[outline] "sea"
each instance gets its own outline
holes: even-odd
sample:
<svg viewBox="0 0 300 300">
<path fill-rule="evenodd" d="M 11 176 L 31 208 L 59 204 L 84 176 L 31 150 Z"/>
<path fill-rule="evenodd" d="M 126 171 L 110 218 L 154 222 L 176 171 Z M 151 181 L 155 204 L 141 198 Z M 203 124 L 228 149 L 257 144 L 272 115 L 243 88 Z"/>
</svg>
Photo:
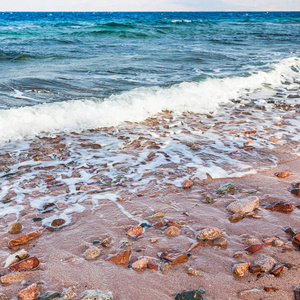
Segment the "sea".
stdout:
<svg viewBox="0 0 300 300">
<path fill-rule="evenodd" d="M 24 208 L 24 201 L 30 202 L 32 207 L 39 208 L 45 203 L 53 202 L 52 196 L 71 201 L 75 212 L 82 210 L 79 203 L 82 196 L 76 191 L 89 191 L 99 189 L 103 192 L 118 184 L 124 187 L 133 182 L 132 193 L 137 193 L 150 182 L 157 179 L 158 185 L 171 184 L 180 187 L 183 181 L 190 178 L 195 181 L 210 178 L 223 178 L 243 176 L 277 164 L 279 160 L 274 151 L 288 143 L 293 155 L 299 154 L 300 122 L 299 116 L 300 60 L 300 12 L 67 12 L 1 12 L 0 17 L 0 89 L 1 197 L 9 202 L 14 199 L 10 204 L 0 203 L 2 216 L 12 213 L 19 214 Z M 56 186 L 49 186 L 52 176 Z M 63 192 L 50 192 L 55 187 Z M 117 195 L 107 197 L 116 201 Z"/>
</svg>

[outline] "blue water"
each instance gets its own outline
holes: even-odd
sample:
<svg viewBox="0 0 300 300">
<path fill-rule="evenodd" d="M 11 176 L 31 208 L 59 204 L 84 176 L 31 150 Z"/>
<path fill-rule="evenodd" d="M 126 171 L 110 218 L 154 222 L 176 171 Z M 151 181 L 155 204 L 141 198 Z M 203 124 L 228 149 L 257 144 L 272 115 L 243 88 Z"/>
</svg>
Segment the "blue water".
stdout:
<svg viewBox="0 0 300 300">
<path fill-rule="evenodd" d="M 259 70 L 268 70 L 272 64 L 290 57 L 300 57 L 300 12 L 247 13 L 243 12 L 228 13 L 194 12 L 111 13 L 51 13 L 0 13 L 0 109 L 63 101 L 89 99 L 100 100 L 119 93 L 141 87 L 167 87 L 184 82 L 200 82 L 210 78 L 221 78 L 233 76 L 247 76 Z"/>
</svg>

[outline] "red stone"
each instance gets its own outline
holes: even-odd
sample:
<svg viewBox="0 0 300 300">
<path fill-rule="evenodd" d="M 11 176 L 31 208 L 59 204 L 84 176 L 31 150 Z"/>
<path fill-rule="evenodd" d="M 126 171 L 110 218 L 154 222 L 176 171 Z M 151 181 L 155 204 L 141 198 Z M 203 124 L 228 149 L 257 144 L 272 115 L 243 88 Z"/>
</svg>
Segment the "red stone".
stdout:
<svg viewBox="0 0 300 300">
<path fill-rule="evenodd" d="M 182 262 L 186 262 L 188 259 L 188 254 L 179 250 L 174 249 L 170 249 L 172 250 L 162 252 L 159 256 L 160 258 L 168 261 L 174 264 Z"/>
<path fill-rule="evenodd" d="M 39 294 L 39 290 L 37 284 L 33 284 L 28 287 L 22 290 L 18 293 L 18 299 L 21 300 L 34 300 Z"/>
<path fill-rule="evenodd" d="M 300 246 L 300 231 L 299 233 L 295 235 L 293 239 L 293 243 L 294 243 Z"/>
<path fill-rule="evenodd" d="M 282 271 L 283 271 L 284 267 L 284 265 L 280 264 L 276 264 L 274 268 L 272 269 L 270 273 L 276 276 L 279 276 Z"/>
<path fill-rule="evenodd" d="M 276 174 L 274 175 L 280 178 L 285 178 L 291 175 L 291 173 L 287 171 L 283 172 L 274 173 Z"/>
<path fill-rule="evenodd" d="M 252 254 L 256 252 L 261 249 L 264 245 L 263 243 L 255 243 L 257 244 L 253 244 L 245 248 L 245 252 L 246 250 L 247 252 Z"/>
<path fill-rule="evenodd" d="M 289 213 L 293 211 L 294 210 L 294 206 L 292 204 L 283 202 L 284 201 L 280 201 L 267 207 L 266 209 L 270 210 L 275 211 L 286 213 Z"/>
<path fill-rule="evenodd" d="M 268 286 L 264 287 L 264 291 L 268 292 L 273 291 L 278 291 L 279 289 L 275 287 L 269 286 L 271 287 L 266 287 Z"/>
<path fill-rule="evenodd" d="M 134 225 L 136 226 L 132 226 L 127 232 L 127 236 L 128 235 L 133 238 L 136 238 L 142 235 L 144 230 L 143 227 L 142 227 L 139 225 Z"/>
<path fill-rule="evenodd" d="M 38 267 L 39 265 L 39 260 L 35 257 L 31 257 L 16 263 L 10 266 L 9 269 L 13 271 L 29 271 Z"/>
<path fill-rule="evenodd" d="M 8 244 L 9 248 L 12 248 L 16 246 L 25 244 L 26 243 L 30 240 L 39 236 L 40 236 L 45 229 L 43 228 L 40 229 L 25 235 L 19 237 L 10 241 L 9 242 Z"/>
<path fill-rule="evenodd" d="M 112 261 L 116 263 L 117 264 L 121 264 L 128 265 L 131 254 L 131 250 L 127 250 L 118 253 L 107 258 L 106 261 Z"/>
<path fill-rule="evenodd" d="M 147 267 L 147 268 L 152 269 L 157 271 L 159 267 L 159 264 L 157 262 L 152 261 L 148 262 Z"/>
<path fill-rule="evenodd" d="M 186 180 L 182 183 L 182 187 L 185 189 L 190 188 L 193 184 L 194 183 L 190 180 Z"/>
</svg>

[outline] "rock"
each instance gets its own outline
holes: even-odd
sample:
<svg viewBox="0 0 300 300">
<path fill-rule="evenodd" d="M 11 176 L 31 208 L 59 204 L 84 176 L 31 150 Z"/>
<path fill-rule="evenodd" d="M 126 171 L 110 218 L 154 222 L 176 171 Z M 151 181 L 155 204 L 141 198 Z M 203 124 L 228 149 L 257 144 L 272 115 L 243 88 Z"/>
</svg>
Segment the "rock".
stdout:
<svg viewBox="0 0 300 300">
<path fill-rule="evenodd" d="M 131 265 L 132 267 L 132 269 L 137 270 L 141 270 L 146 268 L 148 263 L 150 259 L 148 257 L 145 257 L 141 258 L 136 261 Z"/>
<path fill-rule="evenodd" d="M 255 196 L 253 196 L 251 197 L 235 201 L 231 203 L 227 206 L 227 209 L 231 212 L 237 214 L 245 214 L 251 212 L 256 208 L 259 206 L 259 198 Z"/>
<path fill-rule="evenodd" d="M 250 263 L 238 263 L 240 264 L 235 264 L 232 269 L 235 274 L 240 277 L 245 276 L 248 271 L 249 267 L 250 267 Z"/>
<path fill-rule="evenodd" d="M 159 241 L 161 238 L 162 237 L 159 237 L 155 238 L 151 238 L 150 241 L 151 243 L 155 243 Z"/>
<path fill-rule="evenodd" d="M 166 274 L 169 272 L 170 267 L 170 263 L 166 262 L 164 264 L 163 262 L 160 266 L 160 269 L 161 273 L 165 275 Z"/>
<path fill-rule="evenodd" d="M 294 289 L 294 296 L 295 300 L 300 300 L 300 286 L 296 286 Z"/>
<path fill-rule="evenodd" d="M 32 239 L 37 237 L 41 235 L 45 229 L 43 228 L 40 229 L 25 235 L 19 237 L 10 241 L 9 242 L 8 244 L 9 248 L 12 248 L 16 246 L 25 244 L 26 243 Z"/>
<path fill-rule="evenodd" d="M 213 228 L 207 228 L 202 230 L 196 234 L 197 241 L 198 240 L 212 240 L 216 239 L 225 235 L 225 233 L 221 230 L 215 227 L 211 227 Z"/>
<path fill-rule="evenodd" d="M 21 261 L 11 265 L 9 268 L 10 270 L 15 271 L 29 271 L 37 268 L 38 267 L 40 262 L 39 262 L 38 258 L 34 257 L 30 257 L 30 258 L 25 259 Z"/>
<path fill-rule="evenodd" d="M 265 243 L 255 243 L 257 244 L 253 244 L 245 248 L 245 252 L 246 250 L 248 253 L 252 254 L 256 252 L 265 246 Z"/>
<path fill-rule="evenodd" d="M 117 264 L 121 264 L 128 265 L 131 254 L 131 250 L 125 250 L 127 251 L 122 251 L 114 255 L 109 256 L 106 260 L 107 261 L 112 261 L 116 263 Z"/>
<path fill-rule="evenodd" d="M 262 272 L 268 272 L 273 269 L 273 268 L 276 263 L 275 259 L 274 259 L 271 257 L 263 255 L 259 260 L 254 262 L 252 265 L 255 266 L 260 266 Z"/>
<path fill-rule="evenodd" d="M 197 276 L 201 277 L 205 275 L 203 272 L 200 272 L 196 270 L 193 268 L 189 267 L 186 271 L 186 273 L 193 276 Z"/>
<path fill-rule="evenodd" d="M 113 296 L 111 292 L 108 292 L 106 293 L 100 290 L 88 290 L 84 292 L 83 296 L 84 297 L 80 299 L 83 300 L 109 300 L 113 299 Z"/>
<path fill-rule="evenodd" d="M 205 197 L 202 201 L 202 203 L 209 204 L 215 203 L 216 202 L 213 198 L 209 197 Z"/>
<path fill-rule="evenodd" d="M 18 251 L 13 254 L 9 255 L 7 259 L 4 267 L 6 268 L 15 263 L 23 259 L 25 259 L 29 257 L 29 255 L 26 250 L 23 249 Z"/>
<path fill-rule="evenodd" d="M 62 299 L 74 300 L 77 299 L 77 290 L 75 286 L 71 286 L 64 290 L 64 292 L 62 294 Z"/>
<path fill-rule="evenodd" d="M 232 215 L 227 219 L 232 223 L 236 223 L 243 219 L 244 217 L 244 215 L 238 214 L 234 214 Z"/>
<path fill-rule="evenodd" d="M 127 232 L 127 236 L 128 235 L 133 238 L 135 239 L 142 235 L 144 231 L 143 227 L 142 227 L 139 225 L 134 225 L 136 226 L 132 226 Z"/>
<path fill-rule="evenodd" d="M 276 264 L 272 270 L 271 269 L 270 273 L 276 276 L 279 276 L 283 270 L 284 269 L 284 265 L 282 264 L 278 264 L 280 263 Z"/>
<path fill-rule="evenodd" d="M 58 219 L 54 219 L 51 224 L 51 226 L 56 228 L 60 227 L 64 225 L 66 221 L 64 219 L 60 218 Z"/>
<path fill-rule="evenodd" d="M 254 274 L 262 272 L 261 271 L 261 266 L 259 265 L 250 265 L 249 270 L 249 272 Z"/>
<path fill-rule="evenodd" d="M 276 247 L 280 247 L 284 245 L 284 242 L 279 239 L 277 239 L 273 241 L 272 244 L 272 245 Z"/>
<path fill-rule="evenodd" d="M 185 189 L 190 188 L 193 184 L 194 183 L 190 180 L 186 180 L 182 183 L 182 187 Z"/>
<path fill-rule="evenodd" d="M 181 292 L 176 294 L 174 298 L 176 300 L 199 300 L 206 299 L 203 296 L 203 295 L 205 292 L 206 291 L 202 288 L 199 288 L 201 289 L 187 291 Z"/>
<path fill-rule="evenodd" d="M 14 234 L 20 233 L 22 229 L 22 225 L 18 222 L 14 222 L 10 224 L 9 227 L 9 233 Z"/>
<path fill-rule="evenodd" d="M 267 207 L 265 208 L 272 211 L 276 211 L 285 213 L 289 213 L 293 211 L 294 210 L 294 206 L 292 204 L 284 202 L 285 201 L 280 201 Z"/>
<path fill-rule="evenodd" d="M 159 269 L 159 265 L 158 262 L 154 261 L 149 261 L 147 264 L 147 268 L 152 269 L 157 271 Z"/>
<path fill-rule="evenodd" d="M 33 284 L 22 290 L 18 293 L 18 299 L 21 300 L 34 300 L 39 294 L 39 289 L 37 285 L 38 284 Z"/>
<path fill-rule="evenodd" d="M 293 188 L 295 189 L 291 189 L 290 192 L 295 195 L 298 196 L 300 196 L 300 188 Z"/>
<path fill-rule="evenodd" d="M 161 218 L 165 216 L 165 213 L 161 212 L 159 212 L 155 214 L 151 217 L 156 218 Z"/>
<path fill-rule="evenodd" d="M 278 172 L 274 174 L 276 176 L 280 178 L 285 178 L 291 175 L 292 174 L 288 171 L 284 171 L 286 172 Z"/>
<path fill-rule="evenodd" d="M 174 226 L 172 226 L 168 227 L 165 231 L 165 235 L 172 236 L 176 236 L 180 234 L 180 230 L 179 228 Z"/>
<path fill-rule="evenodd" d="M 61 296 L 61 294 L 59 292 L 55 291 L 47 291 L 47 292 L 40 296 L 39 296 L 38 300 L 51 300 L 56 298 L 60 298 Z"/>
<path fill-rule="evenodd" d="M 101 241 L 101 245 L 104 247 L 110 247 L 112 244 L 114 239 L 111 237 L 107 237 L 109 238 L 105 238 L 105 239 Z"/>
<path fill-rule="evenodd" d="M 16 282 L 21 281 L 27 277 L 29 275 L 35 273 L 35 271 L 25 271 L 23 272 L 11 273 L 0 277 L 0 279 L 1 283 L 6 284 L 10 284 Z"/>
<path fill-rule="evenodd" d="M 295 230 L 294 229 L 290 227 L 286 227 L 284 230 L 284 232 L 290 235 L 295 235 Z"/>
<path fill-rule="evenodd" d="M 218 238 L 213 241 L 213 245 L 216 247 L 225 248 L 227 247 L 228 240 L 226 239 L 227 238 L 222 237 Z"/>
<path fill-rule="evenodd" d="M 227 183 L 229 184 L 224 184 L 219 187 L 216 192 L 218 193 L 216 194 L 230 194 L 234 195 L 236 190 L 235 186 L 233 184 Z"/>
<path fill-rule="evenodd" d="M 253 288 L 255 289 L 245 290 L 238 293 L 238 297 L 242 299 L 259 299 L 263 297 L 264 291 L 259 289 L 257 289 Z"/>
<path fill-rule="evenodd" d="M 173 226 L 179 228 L 181 228 L 181 224 L 180 223 L 175 221 L 167 220 L 164 224 L 168 227 Z"/>
<path fill-rule="evenodd" d="M 9 297 L 4 294 L 0 293 L 0 300 L 10 300 L 10 297 Z"/>
<path fill-rule="evenodd" d="M 54 203 L 45 203 L 41 209 L 40 210 L 41 213 L 47 213 L 53 211 L 53 210 L 58 208 L 56 204 Z"/>
<path fill-rule="evenodd" d="M 291 263 L 284 263 L 284 265 L 287 269 L 288 267 L 288 270 L 297 269 L 299 268 L 299 266 Z"/>
<path fill-rule="evenodd" d="M 294 236 L 292 242 L 293 240 L 293 244 L 294 243 L 299 246 L 300 246 L 300 232 Z"/>
<path fill-rule="evenodd" d="M 93 259 L 99 256 L 100 256 L 101 252 L 101 251 L 98 247 L 94 246 L 90 246 L 83 254 L 83 256 L 87 259 Z"/>
<path fill-rule="evenodd" d="M 264 289 L 264 291 L 269 292 L 274 291 L 278 291 L 279 289 L 275 287 L 269 286 L 265 286 Z"/>
<path fill-rule="evenodd" d="M 245 253 L 244 251 L 239 251 L 235 252 L 232 256 L 234 258 L 242 257 Z"/>
<path fill-rule="evenodd" d="M 188 260 L 189 256 L 188 254 L 179 250 L 175 249 L 170 249 L 172 250 L 161 252 L 163 253 L 158 254 L 158 258 L 159 257 L 164 260 L 168 261 L 174 264 L 178 263 L 185 262 Z"/>
<path fill-rule="evenodd" d="M 261 241 L 259 239 L 255 238 L 250 238 L 246 239 L 243 243 L 247 245 L 253 245 L 251 244 L 261 243 Z"/>
</svg>

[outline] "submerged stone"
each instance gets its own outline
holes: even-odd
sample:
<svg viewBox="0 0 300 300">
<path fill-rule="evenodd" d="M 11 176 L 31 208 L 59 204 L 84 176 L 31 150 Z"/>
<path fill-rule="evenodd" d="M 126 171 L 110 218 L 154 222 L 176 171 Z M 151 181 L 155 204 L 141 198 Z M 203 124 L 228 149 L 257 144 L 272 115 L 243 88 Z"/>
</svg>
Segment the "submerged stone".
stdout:
<svg viewBox="0 0 300 300">
<path fill-rule="evenodd" d="M 204 299 L 203 296 L 203 295 L 205 292 L 206 291 L 202 288 L 200 288 L 200 289 L 181 292 L 176 294 L 174 298 L 176 300 L 199 300 Z"/>
<path fill-rule="evenodd" d="M 219 187 L 216 192 L 218 193 L 216 194 L 230 194 L 234 195 L 236 190 L 235 186 L 233 184 L 229 183 L 225 184 L 224 184 Z"/>
</svg>

